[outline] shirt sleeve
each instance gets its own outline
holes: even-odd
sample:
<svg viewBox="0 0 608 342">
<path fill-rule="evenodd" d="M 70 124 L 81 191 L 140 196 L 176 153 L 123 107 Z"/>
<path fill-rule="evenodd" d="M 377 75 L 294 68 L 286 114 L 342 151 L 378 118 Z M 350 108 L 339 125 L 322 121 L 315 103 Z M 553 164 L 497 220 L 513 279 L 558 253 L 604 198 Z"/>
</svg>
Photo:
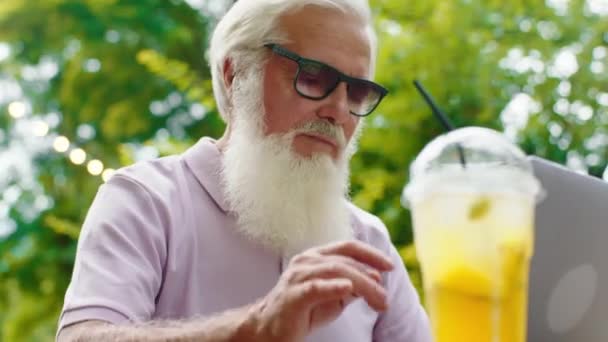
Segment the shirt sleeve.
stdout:
<svg viewBox="0 0 608 342">
<path fill-rule="evenodd" d="M 416 290 L 410 280 L 403 262 L 396 249 L 393 245 L 389 243 L 390 247 L 389 255 L 395 266 L 394 270 L 387 274 L 386 279 L 386 285 L 389 309 L 381 313 L 374 328 L 374 342 L 390 342 L 394 341 L 415 342 L 432 342 L 430 326 L 427 315 L 421 303 Z"/>
<path fill-rule="evenodd" d="M 73 275 L 65 297 L 63 309 L 59 320 L 58 333 L 63 327 L 86 320 L 101 320 L 116 324 L 132 321 L 144 321 L 150 319 L 155 309 L 155 299 L 162 283 L 163 264 L 166 258 L 166 241 L 164 230 L 166 217 L 162 215 L 162 202 L 154 198 L 144 187 L 135 181 L 122 175 L 114 175 L 107 183 L 101 186 L 84 222 L 78 244 Z"/>
</svg>

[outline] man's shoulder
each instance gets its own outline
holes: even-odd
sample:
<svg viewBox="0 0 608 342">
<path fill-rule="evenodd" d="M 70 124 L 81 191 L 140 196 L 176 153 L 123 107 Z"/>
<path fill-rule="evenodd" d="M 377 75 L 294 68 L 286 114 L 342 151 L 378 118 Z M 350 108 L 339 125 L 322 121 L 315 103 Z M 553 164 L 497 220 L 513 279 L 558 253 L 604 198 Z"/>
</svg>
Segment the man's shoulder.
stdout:
<svg viewBox="0 0 608 342">
<path fill-rule="evenodd" d="M 112 178 L 117 178 L 117 180 L 110 179 L 109 183 L 120 186 L 124 186 L 125 182 L 136 185 L 141 191 L 170 207 L 178 206 L 187 208 L 191 208 L 195 203 L 199 209 L 207 203 L 212 207 L 218 206 L 224 210 L 220 185 L 220 175 L 221 163 L 220 154 L 212 139 L 208 138 L 201 138 L 197 143 L 180 154 L 142 161 L 118 170 Z"/>
<path fill-rule="evenodd" d="M 174 190 L 179 187 L 180 179 L 182 182 L 185 176 L 186 168 L 179 155 L 172 155 L 164 157 L 138 162 L 129 166 L 124 167 L 118 170 L 112 177 L 119 177 L 130 181 L 137 184 L 149 192 L 157 194 L 165 194 Z"/>
<path fill-rule="evenodd" d="M 353 202 L 348 202 L 348 206 L 351 216 L 351 222 L 357 239 L 369 242 L 375 245 L 380 244 L 384 245 L 385 244 L 390 243 L 390 237 L 387 228 L 380 218 L 373 214 L 357 206 Z"/>
</svg>

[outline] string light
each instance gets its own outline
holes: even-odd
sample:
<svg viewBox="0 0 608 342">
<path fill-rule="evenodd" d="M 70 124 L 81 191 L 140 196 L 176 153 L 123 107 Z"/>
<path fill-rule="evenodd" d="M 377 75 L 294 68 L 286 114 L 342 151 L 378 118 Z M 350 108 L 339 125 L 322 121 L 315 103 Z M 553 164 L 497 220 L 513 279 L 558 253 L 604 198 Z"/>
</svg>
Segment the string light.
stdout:
<svg viewBox="0 0 608 342">
<path fill-rule="evenodd" d="M 41 120 L 38 120 L 33 123 L 33 134 L 38 137 L 43 137 L 47 135 L 49 130 L 49 128 L 48 124 Z"/>
<path fill-rule="evenodd" d="M 55 138 L 53 143 L 53 147 L 57 152 L 61 153 L 65 152 L 69 149 L 70 145 L 70 143 L 68 139 L 64 136 L 59 136 Z"/>
<path fill-rule="evenodd" d="M 83 164 L 86 160 L 86 153 L 83 149 L 79 148 L 75 148 L 70 152 L 69 157 L 70 161 L 75 165 L 79 165 Z"/>
<path fill-rule="evenodd" d="M 106 182 L 112 177 L 116 170 L 109 168 L 105 170 L 104 170 L 102 174 L 102 178 L 104 182 Z"/>
<path fill-rule="evenodd" d="M 92 159 L 94 160 L 89 161 L 87 165 L 87 169 L 90 174 L 94 176 L 96 176 L 101 175 L 104 170 L 103 163 L 96 159 Z"/>
<path fill-rule="evenodd" d="M 26 111 L 26 107 L 25 103 L 18 101 L 14 101 L 9 104 L 8 109 L 9 115 L 16 119 L 20 118 L 24 116 Z"/>
<path fill-rule="evenodd" d="M 54 138 L 52 145 L 53 149 L 59 153 L 65 153 L 70 151 L 68 155 L 70 161 L 76 165 L 84 165 L 88 157 L 86 151 L 81 148 L 74 148 L 70 150 L 72 144 L 66 136 L 61 135 Z M 97 159 L 91 159 L 86 165 L 87 171 L 94 176 L 100 176 L 104 182 L 108 181 L 117 170 L 110 168 L 104 168 L 103 162 Z M 25 103 L 20 101 L 14 101 L 9 104 L 8 109 L 9 115 L 15 119 L 20 119 L 26 115 L 27 107 Z M 48 135 L 50 130 L 49 124 L 42 120 L 36 120 L 32 122 L 32 131 L 34 136 L 40 137 L 44 137 Z"/>
<path fill-rule="evenodd" d="M 104 169 L 104 165 L 103 162 L 97 159 L 92 159 L 86 164 L 87 170 L 91 175 L 96 176 L 101 176 L 103 181 L 107 182 L 115 172 L 115 170 L 110 168 Z M 87 155 L 86 151 L 81 148 L 73 148 L 69 154 L 69 158 L 72 163 L 76 165 L 81 165 L 85 163 Z M 54 139 L 53 146 L 56 152 L 63 153 L 69 150 L 71 144 L 68 138 L 64 136 L 59 136 Z"/>
</svg>

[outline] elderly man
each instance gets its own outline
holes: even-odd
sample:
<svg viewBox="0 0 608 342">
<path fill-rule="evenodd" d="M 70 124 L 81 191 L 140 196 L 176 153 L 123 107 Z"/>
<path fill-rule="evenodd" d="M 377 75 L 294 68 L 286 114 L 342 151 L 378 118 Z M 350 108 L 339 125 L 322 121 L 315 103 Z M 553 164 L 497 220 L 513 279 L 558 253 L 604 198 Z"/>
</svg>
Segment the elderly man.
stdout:
<svg viewBox="0 0 608 342">
<path fill-rule="evenodd" d="M 376 47 L 367 0 L 239 0 L 220 22 L 213 35 L 210 54 L 214 91 L 220 113 L 228 125 L 224 136 L 217 141 L 205 137 L 183 154 L 138 164 L 119 171 L 99 191 L 85 221 L 79 243 L 74 272 L 59 323 L 59 341 L 104 340 L 283 341 L 402 341 L 419 342 L 431 340 L 428 320 L 399 257 L 379 219 L 348 202 L 348 161 L 354 152 L 362 117 L 372 113 L 387 91 L 372 81 Z"/>
</svg>

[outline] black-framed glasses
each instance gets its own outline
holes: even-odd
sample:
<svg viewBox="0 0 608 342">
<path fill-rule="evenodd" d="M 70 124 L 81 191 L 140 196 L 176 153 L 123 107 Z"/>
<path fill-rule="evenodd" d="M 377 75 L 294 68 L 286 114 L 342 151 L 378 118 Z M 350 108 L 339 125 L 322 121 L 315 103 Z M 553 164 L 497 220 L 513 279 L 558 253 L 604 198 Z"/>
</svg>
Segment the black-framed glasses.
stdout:
<svg viewBox="0 0 608 342">
<path fill-rule="evenodd" d="M 381 86 L 369 80 L 352 77 L 345 74 L 333 67 L 322 62 L 302 57 L 276 44 L 269 44 L 264 45 L 278 55 L 282 56 L 294 61 L 299 65 L 294 80 L 294 88 L 299 95 L 305 98 L 313 100 L 322 100 L 331 94 L 338 86 L 342 82 L 347 83 L 347 95 L 349 110 L 351 114 L 362 117 L 370 114 L 387 94 L 388 90 Z"/>
</svg>

